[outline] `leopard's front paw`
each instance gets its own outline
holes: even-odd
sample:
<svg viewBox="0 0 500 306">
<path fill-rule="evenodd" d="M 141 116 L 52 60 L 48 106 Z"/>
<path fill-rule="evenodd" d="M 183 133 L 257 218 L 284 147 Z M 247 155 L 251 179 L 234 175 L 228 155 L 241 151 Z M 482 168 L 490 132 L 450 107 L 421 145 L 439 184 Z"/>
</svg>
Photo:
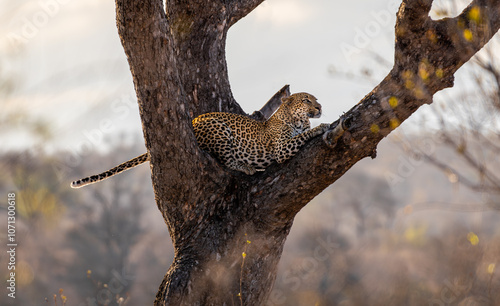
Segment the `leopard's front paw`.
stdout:
<svg viewBox="0 0 500 306">
<path fill-rule="evenodd" d="M 330 128 L 330 124 L 325 123 L 321 123 L 319 126 L 319 127 L 322 132 L 320 133 L 324 133 L 327 132 Z"/>
<path fill-rule="evenodd" d="M 345 130 L 343 124 L 345 119 L 341 118 L 340 119 L 337 125 L 332 130 L 328 129 L 328 131 L 323 134 L 323 139 L 326 145 L 330 147 L 330 148 L 334 148 L 336 145 L 339 138 L 344 134 Z M 330 128 L 330 125 L 327 126 Z"/>
<path fill-rule="evenodd" d="M 255 167 L 249 165 L 245 165 L 245 167 L 243 171 L 245 174 L 249 175 L 253 175 L 257 172 L 256 171 Z"/>
</svg>

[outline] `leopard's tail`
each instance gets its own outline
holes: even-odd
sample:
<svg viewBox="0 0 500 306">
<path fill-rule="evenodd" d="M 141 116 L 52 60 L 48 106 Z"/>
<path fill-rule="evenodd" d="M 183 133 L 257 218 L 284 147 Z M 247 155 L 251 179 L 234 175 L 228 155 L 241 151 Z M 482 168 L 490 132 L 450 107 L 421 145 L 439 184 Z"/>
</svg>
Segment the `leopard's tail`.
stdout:
<svg viewBox="0 0 500 306">
<path fill-rule="evenodd" d="M 149 160 L 149 155 L 150 154 L 146 153 L 139 156 L 121 164 L 111 169 L 100 174 L 91 176 L 72 182 L 71 185 L 72 188 L 79 188 L 91 184 L 98 182 L 120 173 L 130 169 L 139 165 Z"/>
</svg>

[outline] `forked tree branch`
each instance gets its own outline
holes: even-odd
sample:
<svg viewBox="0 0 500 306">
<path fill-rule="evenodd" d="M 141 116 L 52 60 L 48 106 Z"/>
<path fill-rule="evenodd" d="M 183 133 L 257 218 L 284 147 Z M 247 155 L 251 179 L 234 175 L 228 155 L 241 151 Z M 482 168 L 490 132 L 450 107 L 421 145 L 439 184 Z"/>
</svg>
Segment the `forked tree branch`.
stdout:
<svg viewBox="0 0 500 306">
<path fill-rule="evenodd" d="M 500 26 L 500 0 L 475 0 L 459 17 L 433 21 L 428 16 L 432 0 L 404 0 L 398 13 L 396 28 L 395 62 L 392 70 L 378 86 L 342 117 L 346 131 L 333 149 L 334 135 L 327 133 L 326 142 L 320 136 L 307 143 L 296 156 L 283 164 L 276 164 L 253 176 L 227 170 L 198 147 L 190 121 L 199 114 L 214 111 L 242 113 L 230 90 L 225 57 L 225 39 L 229 27 L 257 6 L 262 0 L 221 1 L 217 0 L 166 0 L 166 11 L 160 0 L 116 0 L 117 22 L 120 35 L 131 69 L 138 98 L 146 145 L 151 158 L 152 178 L 157 205 L 167 223 L 175 250 L 175 258 L 160 287 L 155 304 L 159 305 L 226 304 L 263 304 L 273 284 L 284 242 L 297 212 L 317 194 L 334 182 L 362 158 L 375 155 L 378 143 L 422 105 L 431 103 L 434 93 L 453 84 L 453 74 L 495 34 Z M 242 252 L 251 239 L 253 248 L 240 267 Z M 215 281 L 210 271 L 219 271 Z"/>
</svg>

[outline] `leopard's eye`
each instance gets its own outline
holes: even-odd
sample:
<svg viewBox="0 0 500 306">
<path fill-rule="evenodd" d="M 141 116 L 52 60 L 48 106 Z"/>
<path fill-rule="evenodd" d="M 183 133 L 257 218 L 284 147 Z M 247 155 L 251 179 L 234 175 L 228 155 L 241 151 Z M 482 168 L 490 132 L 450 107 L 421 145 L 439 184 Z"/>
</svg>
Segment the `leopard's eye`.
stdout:
<svg viewBox="0 0 500 306">
<path fill-rule="evenodd" d="M 302 100 L 304 101 L 302 102 L 310 104 L 312 103 L 311 100 L 310 100 L 307 98 L 306 98 Z"/>
</svg>

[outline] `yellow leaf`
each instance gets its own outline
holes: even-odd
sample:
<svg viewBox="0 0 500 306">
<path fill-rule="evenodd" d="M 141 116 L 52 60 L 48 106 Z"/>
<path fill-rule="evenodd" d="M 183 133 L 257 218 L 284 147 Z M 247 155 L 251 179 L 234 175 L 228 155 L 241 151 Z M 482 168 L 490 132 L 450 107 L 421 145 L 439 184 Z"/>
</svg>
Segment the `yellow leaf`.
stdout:
<svg viewBox="0 0 500 306">
<path fill-rule="evenodd" d="M 425 238 L 427 229 L 427 225 L 414 225 L 416 226 L 411 226 L 405 230 L 404 235 L 407 241 L 416 245 L 423 245 L 425 242 Z"/>
<path fill-rule="evenodd" d="M 468 13 L 468 18 L 476 23 L 479 23 L 480 19 L 480 13 L 481 15 L 480 8 L 476 6 L 475 6 L 471 8 L 471 9 Z"/>
<path fill-rule="evenodd" d="M 242 254 L 243 259 L 244 258 L 246 257 L 246 253 L 244 251 Z"/>
<path fill-rule="evenodd" d="M 392 118 L 389 123 L 391 130 L 393 130 L 399 126 L 400 125 L 400 121 L 396 118 Z"/>
<path fill-rule="evenodd" d="M 429 73 L 426 69 L 424 65 L 421 65 L 419 68 L 419 69 L 418 73 L 421 79 L 425 81 L 426 80 L 429 78 Z"/>
<path fill-rule="evenodd" d="M 406 88 L 409 89 L 413 89 L 415 87 L 415 83 L 414 82 L 410 80 L 406 80 L 405 85 Z"/>
<path fill-rule="evenodd" d="M 491 263 L 490 265 L 489 263 L 487 270 L 489 274 L 493 274 L 493 273 L 495 269 L 495 263 Z"/>
<path fill-rule="evenodd" d="M 413 77 L 413 73 L 409 70 L 405 70 L 403 73 L 403 78 L 407 80 Z"/>
<path fill-rule="evenodd" d="M 473 245 L 477 245 L 479 242 L 478 236 L 474 233 L 473 232 L 469 232 L 467 235 L 467 240 Z"/>
<path fill-rule="evenodd" d="M 442 78 L 444 76 L 444 72 L 443 69 L 439 68 L 437 68 L 435 73 L 438 78 Z"/>
<path fill-rule="evenodd" d="M 398 99 L 396 97 L 392 96 L 389 100 L 389 103 L 392 108 L 396 108 L 398 105 Z"/>
<path fill-rule="evenodd" d="M 472 33 L 469 29 L 465 29 L 463 32 L 463 34 L 464 38 L 468 41 L 472 41 L 473 38 L 473 34 Z"/>
</svg>

